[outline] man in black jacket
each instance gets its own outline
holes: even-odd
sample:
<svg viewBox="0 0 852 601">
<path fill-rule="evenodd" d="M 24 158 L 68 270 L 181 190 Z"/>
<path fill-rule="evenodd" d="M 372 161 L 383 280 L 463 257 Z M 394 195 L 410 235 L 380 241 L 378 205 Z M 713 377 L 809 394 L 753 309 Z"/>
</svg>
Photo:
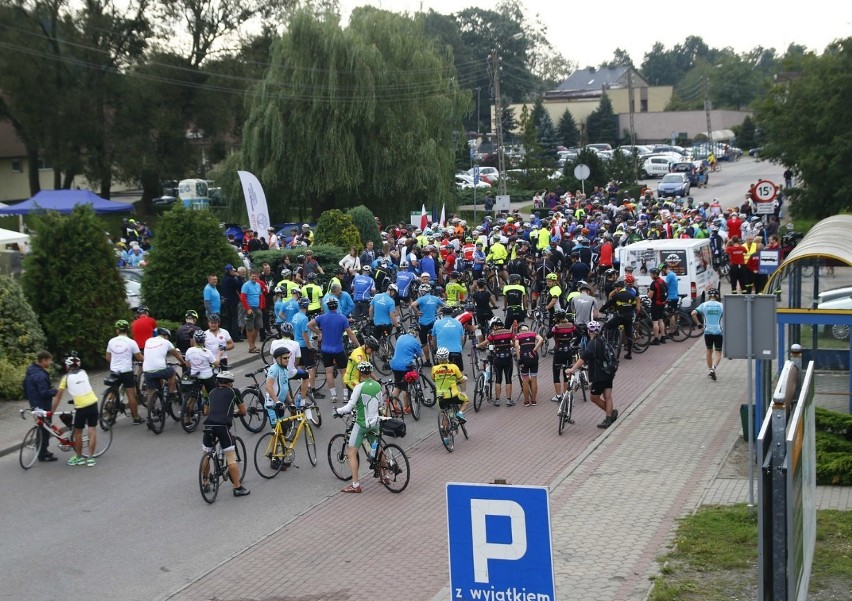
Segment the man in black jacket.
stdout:
<svg viewBox="0 0 852 601">
<path fill-rule="evenodd" d="M 29 401 L 30 409 L 40 409 L 46 411 L 50 411 L 52 407 L 52 401 L 57 392 L 52 386 L 48 370 L 52 363 L 52 355 L 47 351 L 42 351 L 37 354 L 36 361 L 28 366 L 23 384 L 24 397 Z M 57 461 L 56 457 L 47 450 L 50 436 L 42 432 L 39 437 L 40 445 L 38 457 L 39 461 Z"/>
<path fill-rule="evenodd" d="M 241 330 L 238 321 L 238 317 L 240 301 L 240 289 L 242 284 L 233 265 L 229 264 L 225 266 L 225 275 L 222 285 L 223 315 L 225 329 L 231 334 L 233 342 L 241 342 L 240 332 Z"/>
</svg>

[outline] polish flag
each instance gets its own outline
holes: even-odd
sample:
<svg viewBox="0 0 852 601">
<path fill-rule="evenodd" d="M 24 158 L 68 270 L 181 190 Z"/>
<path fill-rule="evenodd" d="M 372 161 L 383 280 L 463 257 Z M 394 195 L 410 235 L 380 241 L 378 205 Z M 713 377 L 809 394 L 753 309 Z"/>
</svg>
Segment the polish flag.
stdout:
<svg viewBox="0 0 852 601">
<path fill-rule="evenodd" d="M 442 205 L 442 208 L 439 222 L 441 227 L 445 227 L 445 205 Z"/>
<path fill-rule="evenodd" d="M 427 213 L 425 208 L 425 204 L 423 204 L 422 207 L 420 222 L 420 227 L 421 231 L 426 229 L 428 224 Z"/>
</svg>

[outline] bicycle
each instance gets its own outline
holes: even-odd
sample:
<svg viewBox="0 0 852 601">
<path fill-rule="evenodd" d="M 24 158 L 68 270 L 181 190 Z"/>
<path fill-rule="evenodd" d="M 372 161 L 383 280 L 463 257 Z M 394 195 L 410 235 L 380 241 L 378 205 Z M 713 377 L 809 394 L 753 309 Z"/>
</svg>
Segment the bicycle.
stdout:
<svg viewBox="0 0 852 601">
<path fill-rule="evenodd" d="M 379 478 L 383 486 L 392 493 L 400 493 L 407 487 L 410 477 L 410 466 L 408 458 L 402 448 L 393 443 L 384 442 L 384 436 L 398 436 L 398 430 L 392 428 L 385 423 L 394 418 L 379 416 L 380 425 L 377 443 L 377 451 L 375 457 L 370 458 L 370 449 L 367 445 L 366 440 L 362 442 L 361 448 L 369 461 L 368 466 L 373 472 L 374 477 Z M 347 481 L 352 478 L 347 466 L 347 455 L 346 451 L 350 434 L 352 429 L 353 420 L 350 416 L 346 421 L 345 433 L 334 435 L 329 442 L 328 449 L 328 461 L 333 474 L 342 481 Z"/>
<path fill-rule="evenodd" d="M 666 305 L 665 315 L 666 333 L 670 339 L 676 342 L 681 342 L 692 336 L 694 324 L 690 314 L 685 310 L 681 308 L 681 304 L 686 295 L 679 295 L 678 304 L 676 309 L 672 309 L 670 306 Z"/>
<path fill-rule="evenodd" d="M 220 442 L 218 440 L 211 451 L 203 453 L 199 469 L 199 484 L 202 497 L 206 503 L 211 504 L 216 500 L 221 482 L 231 479 Z M 240 437 L 234 436 L 236 460 L 240 468 L 240 483 L 242 483 L 246 472 L 246 452 L 244 443 Z"/>
<path fill-rule="evenodd" d="M 144 405 L 147 411 L 147 426 L 155 435 L 159 435 L 164 430 L 166 414 L 171 414 L 174 419 L 179 420 L 180 416 L 175 419 L 173 405 L 177 403 L 177 411 L 180 412 L 181 400 L 181 395 L 176 391 L 176 398 L 171 398 L 168 387 L 168 378 L 159 378 L 155 389 L 149 395 L 147 386 L 143 381 L 142 392 L 145 396 L 145 401 Z"/>
<path fill-rule="evenodd" d="M 73 449 L 74 439 L 74 431 L 72 427 L 74 411 L 57 412 L 47 411 L 39 409 L 20 409 L 21 419 L 26 419 L 25 412 L 29 411 L 36 424 L 25 434 L 19 453 L 19 463 L 24 470 L 29 469 L 36 461 L 41 448 L 41 436 L 52 436 L 57 439 L 60 450 L 66 452 Z M 93 458 L 97 458 L 103 455 L 112 444 L 113 432 L 111 428 L 97 438 L 98 446 Z M 82 447 L 84 451 L 88 448 L 89 440 L 88 428 L 83 428 L 82 433 Z M 62 429 L 47 421 L 51 416 L 59 416 L 66 429 Z"/>
<path fill-rule="evenodd" d="M 379 409 L 380 414 L 387 417 L 393 417 L 401 419 L 404 419 L 404 414 L 403 405 L 400 399 L 392 397 L 392 392 L 395 386 L 394 379 L 389 379 L 382 383 L 384 391 L 384 402 Z"/>
<path fill-rule="evenodd" d="M 198 377 L 185 374 L 182 380 L 182 384 L 181 388 L 183 400 L 181 410 L 181 414 L 183 417 L 180 422 L 182 429 L 188 433 L 194 432 L 197 428 L 200 422 L 203 410 L 204 401 L 207 397 L 207 392 L 201 381 Z"/>
<path fill-rule="evenodd" d="M 279 472 L 292 464 L 295 457 L 295 446 L 303 431 L 305 432 L 305 441 L 308 458 L 313 467 L 317 465 L 316 443 L 310 421 L 305 414 L 305 410 L 315 406 L 309 405 L 298 407 L 290 405 L 291 416 L 277 419 L 273 431 L 265 433 L 257 442 L 254 453 L 254 464 L 259 475 L 266 479 L 274 478 Z"/>
<path fill-rule="evenodd" d="M 99 424 L 102 430 L 109 430 L 115 423 L 119 413 L 123 414 L 127 417 L 129 406 L 126 400 L 126 393 L 124 387 L 121 383 L 119 374 L 112 372 L 104 379 L 104 384 L 107 388 L 102 395 L 99 407 Z M 142 393 L 139 378 L 134 375 L 137 405 L 142 398 Z M 138 361 L 133 364 L 142 365 Z"/>
<path fill-rule="evenodd" d="M 447 407 L 441 408 L 437 416 L 438 422 L 438 432 L 444 446 L 448 452 L 453 452 L 454 446 L 455 435 L 460 429 L 466 439 L 469 438 L 464 422 L 460 421 L 456 414 L 459 407 L 458 403 L 452 403 Z"/>
<path fill-rule="evenodd" d="M 540 307 L 536 307 L 532 312 L 532 323 L 529 329 L 540 335 L 544 341 L 539 350 L 540 352 L 540 357 L 543 358 L 548 354 L 550 347 L 550 340 L 549 336 L 550 332 L 549 326 L 549 322 L 544 309 Z"/>
<path fill-rule="evenodd" d="M 485 365 L 485 369 L 479 374 L 475 382 L 474 389 L 473 404 L 475 413 L 479 411 L 484 401 L 494 404 L 493 379 L 493 345 L 489 345 L 488 349 L 488 353 L 484 361 Z"/>
<path fill-rule="evenodd" d="M 578 370 L 572 374 L 565 391 L 561 392 L 557 414 L 558 420 L 558 435 L 562 434 L 566 424 L 574 424 L 572 417 L 575 398 L 575 391 L 582 390 L 585 402 L 585 388 L 581 374 L 584 370 Z M 563 376 L 568 367 L 563 366 Z"/>
<path fill-rule="evenodd" d="M 240 421 L 247 430 L 253 433 L 259 433 L 264 429 L 267 419 L 267 414 L 264 407 L 264 402 L 265 394 L 261 384 L 257 379 L 257 375 L 266 371 L 266 367 L 262 367 L 244 376 L 253 380 L 253 384 L 241 391 L 241 397 L 246 408 L 246 414 L 240 416 Z"/>
</svg>

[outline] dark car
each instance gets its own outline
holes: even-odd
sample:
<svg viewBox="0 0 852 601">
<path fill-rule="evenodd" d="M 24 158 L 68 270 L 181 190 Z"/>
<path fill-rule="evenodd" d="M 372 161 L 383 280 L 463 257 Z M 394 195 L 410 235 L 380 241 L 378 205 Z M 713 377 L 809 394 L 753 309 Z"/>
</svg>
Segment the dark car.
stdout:
<svg viewBox="0 0 852 601">
<path fill-rule="evenodd" d="M 692 162 L 681 162 L 673 165 L 671 171 L 673 173 L 682 173 L 686 174 L 689 180 L 690 186 L 699 186 L 699 175 L 697 166 Z"/>
</svg>

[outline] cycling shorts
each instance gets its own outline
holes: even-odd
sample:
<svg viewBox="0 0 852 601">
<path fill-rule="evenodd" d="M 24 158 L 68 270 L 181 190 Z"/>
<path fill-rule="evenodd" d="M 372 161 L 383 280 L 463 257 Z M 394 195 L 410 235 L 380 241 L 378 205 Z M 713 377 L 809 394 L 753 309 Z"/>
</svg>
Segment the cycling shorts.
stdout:
<svg viewBox="0 0 852 601">
<path fill-rule="evenodd" d="M 335 366 L 340 370 L 345 370 L 348 365 L 348 360 L 344 352 L 336 353 L 328 353 L 323 351 L 321 354 L 322 360 L 326 368 Z"/>
<path fill-rule="evenodd" d="M 599 396 L 607 389 L 612 389 L 613 385 L 613 378 L 611 377 L 607 379 L 591 382 L 590 388 L 590 392 L 592 395 Z"/>
<path fill-rule="evenodd" d="M 113 372 L 117 378 L 120 384 L 126 388 L 124 389 L 134 389 L 136 384 L 136 380 L 135 375 L 133 371 L 128 371 L 126 372 Z"/>
<path fill-rule="evenodd" d="M 204 451 L 208 452 L 212 451 L 218 441 L 222 448 L 223 452 L 233 451 L 235 447 L 235 438 L 227 425 L 205 425 L 203 432 L 202 445 Z"/>
<path fill-rule="evenodd" d="M 317 363 L 316 358 L 316 350 L 305 347 L 300 347 L 301 355 L 299 361 L 300 361 L 300 365 L 306 369 L 310 369 L 316 367 Z"/>
<path fill-rule="evenodd" d="M 706 348 L 708 350 L 715 348 L 716 351 L 721 351 L 723 344 L 723 334 L 705 334 L 704 337 Z"/>
<path fill-rule="evenodd" d="M 351 447 L 359 447 L 366 436 L 371 443 L 375 439 L 378 433 L 375 429 L 366 428 L 357 423 L 354 423 L 349 437 L 348 444 Z"/>
<path fill-rule="evenodd" d="M 405 379 L 405 375 L 410 370 L 392 370 L 394 378 L 394 386 L 398 389 L 404 391 L 408 391 L 408 383 Z"/>
<path fill-rule="evenodd" d="M 419 324 L 419 337 L 421 344 L 426 344 L 434 326 L 434 322 L 428 324 Z"/>
<path fill-rule="evenodd" d="M 91 428 L 97 426 L 98 422 L 98 416 L 99 412 L 97 403 L 92 403 L 92 404 L 76 410 L 74 415 L 73 426 L 74 429 L 82 429 L 86 426 Z"/>
<path fill-rule="evenodd" d="M 168 366 L 166 368 L 154 371 L 144 372 L 144 381 L 148 389 L 157 388 L 159 380 L 166 380 L 172 377 L 176 373 L 172 367 Z"/>
</svg>

